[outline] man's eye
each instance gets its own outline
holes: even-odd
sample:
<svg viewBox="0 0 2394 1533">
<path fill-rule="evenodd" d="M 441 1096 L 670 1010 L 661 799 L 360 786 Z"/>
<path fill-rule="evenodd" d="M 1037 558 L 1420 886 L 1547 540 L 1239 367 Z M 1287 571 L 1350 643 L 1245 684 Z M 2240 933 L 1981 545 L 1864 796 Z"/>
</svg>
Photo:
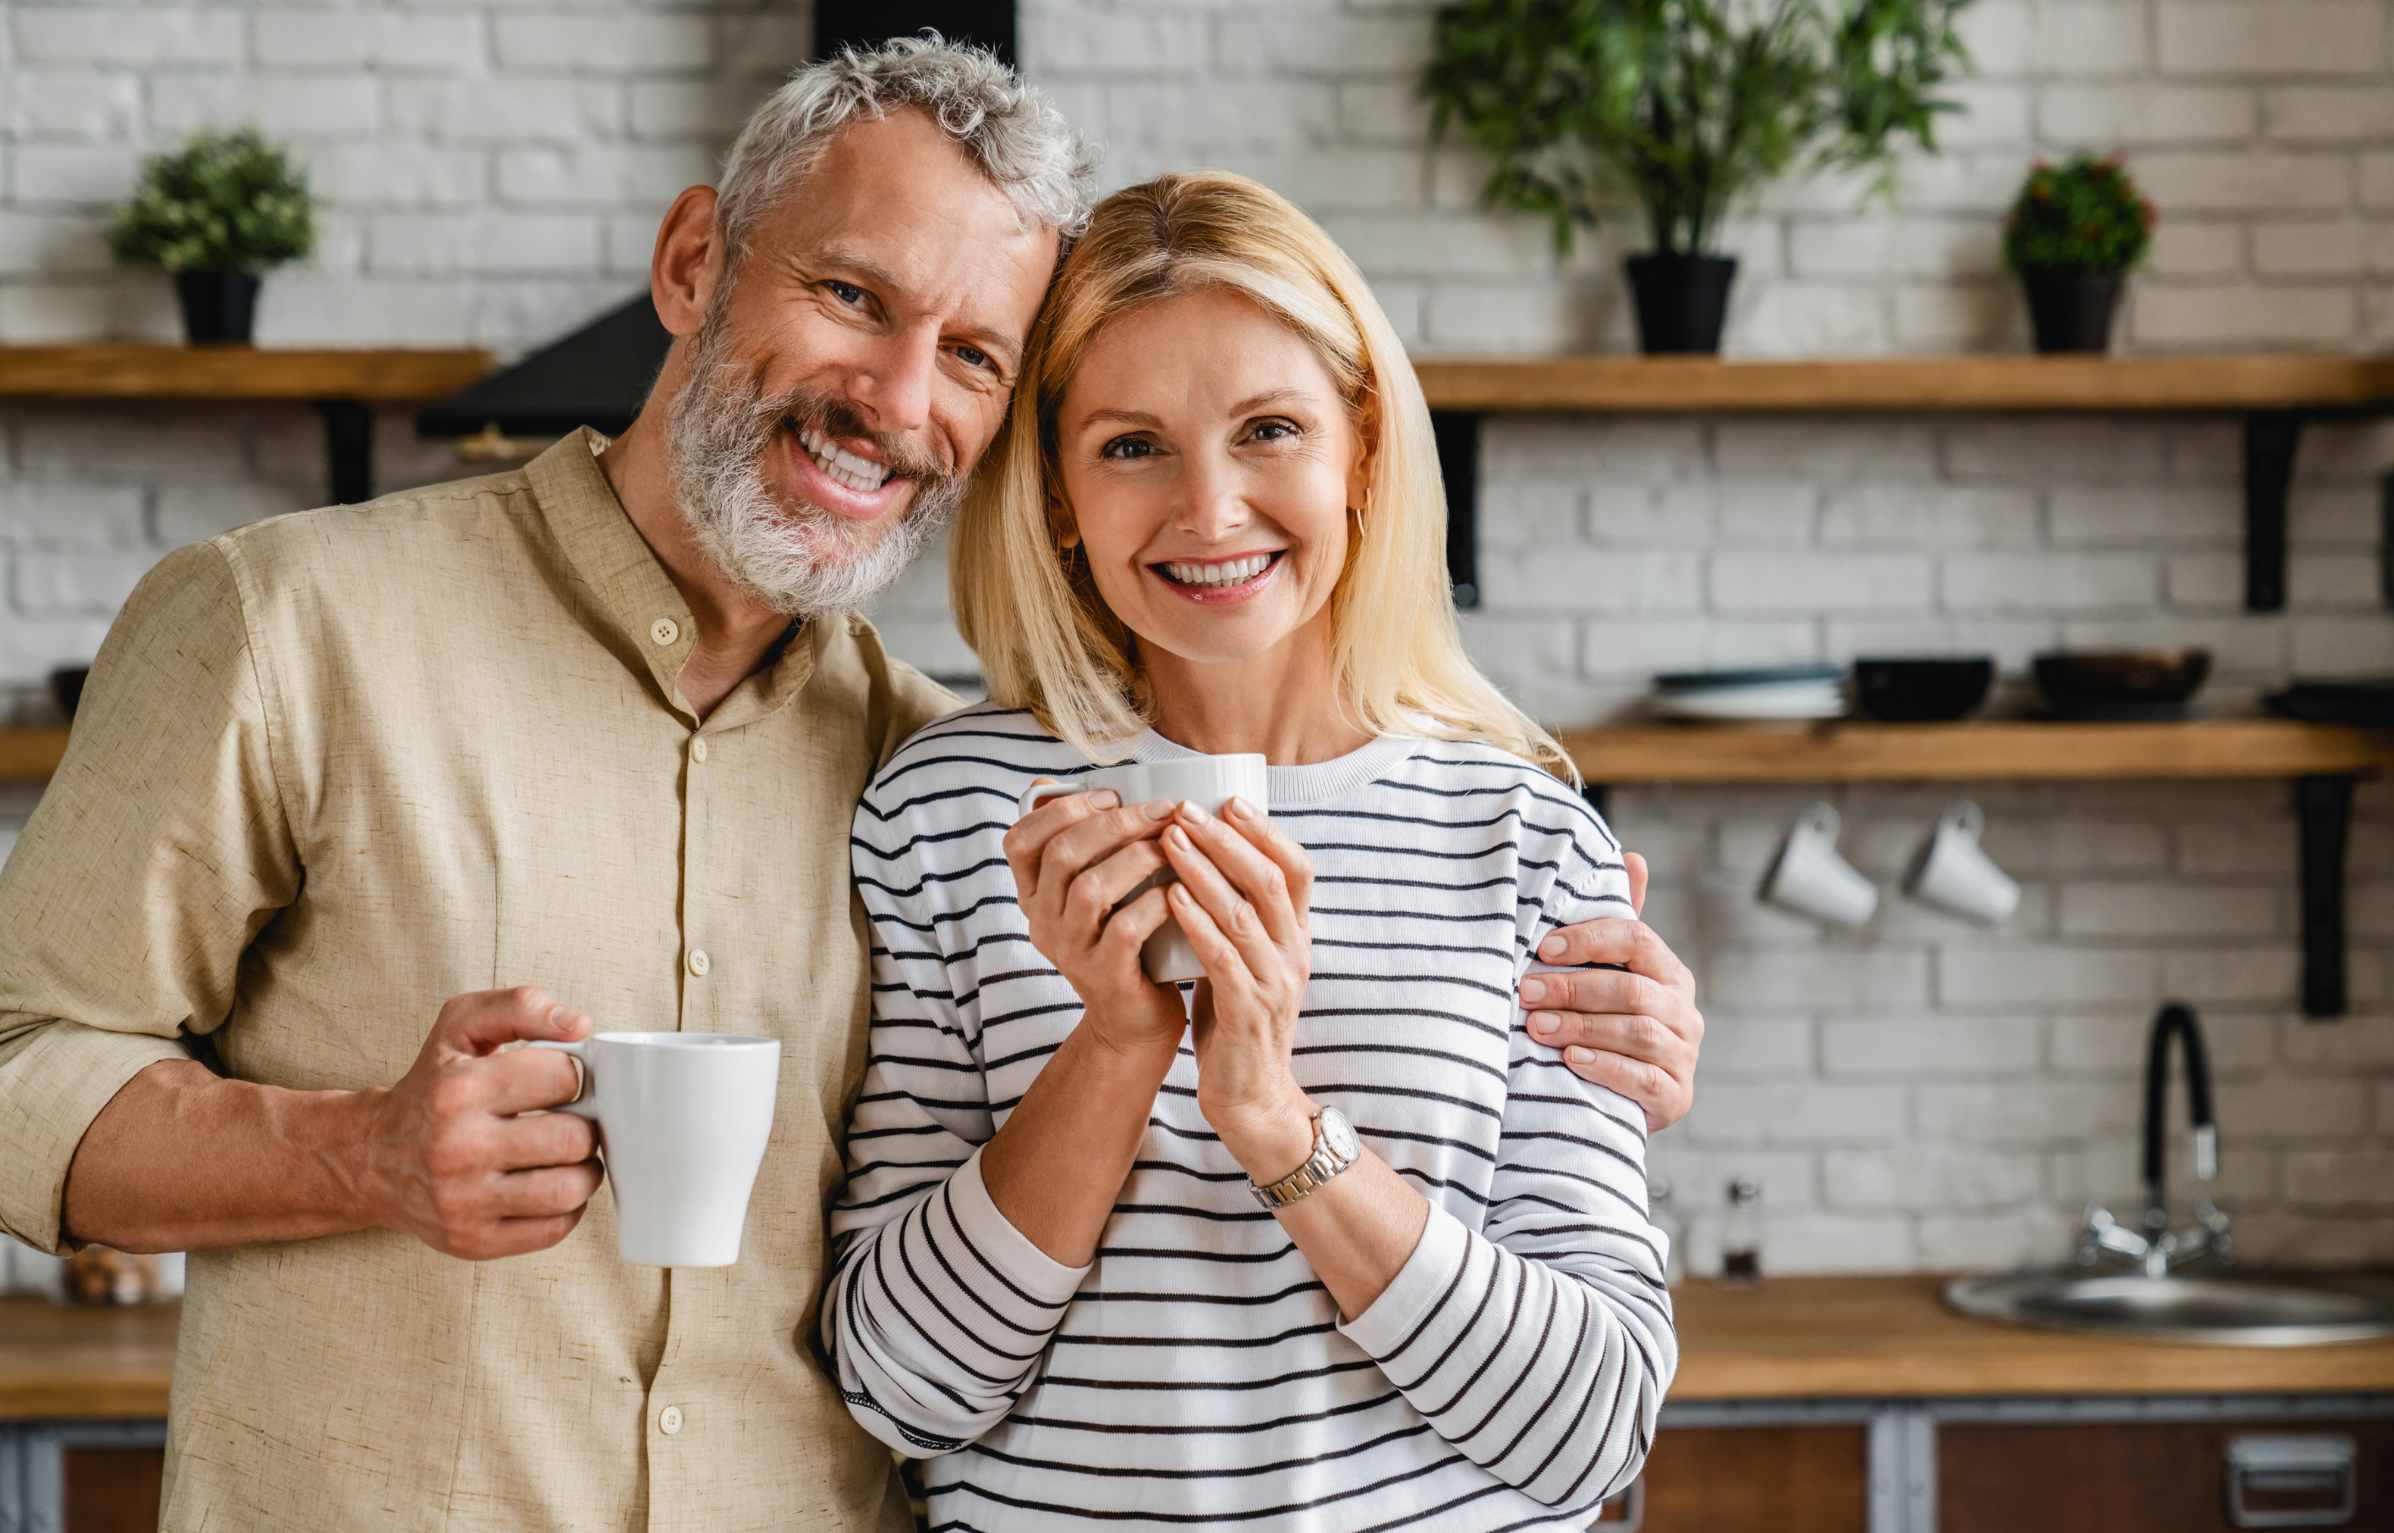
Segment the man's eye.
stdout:
<svg viewBox="0 0 2394 1533">
<path fill-rule="evenodd" d="M 866 298 L 865 291 L 856 285 L 835 279 L 825 280 L 823 285 L 836 299 L 845 305 L 853 307 L 860 306 Z"/>
<path fill-rule="evenodd" d="M 1123 460 L 1142 458 L 1152 454 L 1152 446 L 1146 439 L 1132 436 L 1117 437 L 1105 444 L 1100 453 L 1101 458 Z"/>
<path fill-rule="evenodd" d="M 955 349 L 955 355 L 968 366 L 993 371 L 995 367 L 994 361 L 987 354 L 976 347 L 966 344 L 959 344 Z"/>
</svg>

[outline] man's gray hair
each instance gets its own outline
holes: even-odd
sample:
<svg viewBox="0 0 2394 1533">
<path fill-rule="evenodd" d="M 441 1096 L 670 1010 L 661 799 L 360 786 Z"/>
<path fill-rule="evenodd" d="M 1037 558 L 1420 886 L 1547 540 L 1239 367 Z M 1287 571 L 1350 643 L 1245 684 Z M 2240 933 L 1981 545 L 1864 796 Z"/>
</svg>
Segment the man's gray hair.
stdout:
<svg viewBox="0 0 2394 1533">
<path fill-rule="evenodd" d="M 794 183 L 814 167 L 840 130 L 860 118 L 879 118 L 896 108 L 915 107 L 930 116 L 1010 201 L 1027 225 L 1054 228 L 1067 246 L 1086 226 L 1093 202 L 1097 152 L 1045 97 L 984 49 L 947 43 L 929 31 L 920 37 L 895 38 L 869 50 L 847 48 L 830 58 L 802 65 L 752 114 L 729 151 L 718 190 L 718 210 L 733 263 L 745 257 L 751 232 Z"/>
</svg>

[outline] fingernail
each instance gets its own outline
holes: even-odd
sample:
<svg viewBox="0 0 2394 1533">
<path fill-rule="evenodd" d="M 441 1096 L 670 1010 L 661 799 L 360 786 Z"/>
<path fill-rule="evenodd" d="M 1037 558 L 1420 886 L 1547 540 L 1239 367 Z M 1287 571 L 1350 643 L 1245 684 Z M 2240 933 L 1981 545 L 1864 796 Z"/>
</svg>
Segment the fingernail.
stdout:
<svg viewBox="0 0 2394 1533">
<path fill-rule="evenodd" d="M 1523 980 L 1521 987 L 1521 997 L 1525 1002 L 1535 1004 L 1547 998 L 1547 985 L 1544 980 L 1533 977 Z"/>
<path fill-rule="evenodd" d="M 1591 1050 L 1581 1046 L 1570 1046 L 1563 1051 L 1563 1056 L 1567 1064 L 1576 1067 L 1592 1066 L 1595 1056 Z"/>
<path fill-rule="evenodd" d="M 1112 790 L 1100 790 L 1091 797 L 1096 807 L 1102 809 L 1112 809 L 1120 806 L 1121 801 L 1118 793 Z"/>
<path fill-rule="evenodd" d="M 1234 796 L 1229 801 L 1227 807 L 1230 814 L 1237 819 L 1246 820 L 1254 818 L 1257 812 L 1252 804 L 1242 797 Z"/>
<path fill-rule="evenodd" d="M 1207 810 L 1200 804 L 1192 800 L 1183 800 L 1180 806 L 1182 813 L 1192 822 L 1202 824 L 1210 818 Z"/>
<path fill-rule="evenodd" d="M 1537 1012 L 1532 1015 L 1530 1022 L 1533 1032 L 1541 1036 L 1550 1036 L 1555 1033 L 1559 1026 L 1559 1017 L 1553 1012 Z"/>
<path fill-rule="evenodd" d="M 1185 832 L 1176 824 L 1165 833 L 1165 840 L 1175 851 L 1189 852 L 1192 848 L 1191 843 Z"/>
<path fill-rule="evenodd" d="M 1559 958 L 1565 955 L 1568 944 L 1560 935 L 1552 935 L 1542 942 L 1539 949 L 1540 956 L 1551 959 Z"/>
<path fill-rule="evenodd" d="M 1174 805 L 1165 801 L 1154 801 L 1141 805 L 1141 812 L 1149 821 L 1161 821 L 1171 817 L 1174 812 Z"/>
</svg>

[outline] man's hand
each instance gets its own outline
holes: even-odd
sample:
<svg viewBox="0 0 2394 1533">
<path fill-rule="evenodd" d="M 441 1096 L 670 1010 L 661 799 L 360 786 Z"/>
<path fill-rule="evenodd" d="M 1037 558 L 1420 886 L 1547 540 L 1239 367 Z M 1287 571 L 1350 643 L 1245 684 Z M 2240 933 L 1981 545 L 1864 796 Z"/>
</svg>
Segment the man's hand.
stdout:
<svg viewBox="0 0 2394 1533">
<path fill-rule="evenodd" d="M 1584 1080 L 1611 1088 L 1641 1105 L 1651 1132 L 1678 1122 L 1692 1107 L 1694 1077 L 1706 1024 L 1696 1005 L 1693 974 L 1654 931 L 1639 919 L 1613 918 L 1557 928 L 1540 946 L 1539 961 L 1560 965 L 1613 964 L 1626 968 L 1527 976 L 1520 989 L 1534 1039 L 1562 1050 L 1567 1066 Z M 1641 913 L 1649 878 L 1644 857 L 1624 852 L 1633 908 Z"/>
<path fill-rule="evenodd" d="M 520 1115 L 572 1101 L 580 1088 L 577 1069 L 570 1058 L 550 1050 L 497 1051 L 508 1042 L 539 1039 L 576 1040 L 588 1035 L 591 1019 L 557 1003 L 536 987 L 456 995 L 444 1005 L 413 1067 L 393 1088 L 372 1094 L 368 1131 L 360 1147 L 359 1189 L 373 1223 L 414 1235 L 443 1253 L 475 1260 L 539 1251 L 560 1242 L 575 1228 L 601 1179 L 593 1124 L 573 1114 Z"/>
</svg>

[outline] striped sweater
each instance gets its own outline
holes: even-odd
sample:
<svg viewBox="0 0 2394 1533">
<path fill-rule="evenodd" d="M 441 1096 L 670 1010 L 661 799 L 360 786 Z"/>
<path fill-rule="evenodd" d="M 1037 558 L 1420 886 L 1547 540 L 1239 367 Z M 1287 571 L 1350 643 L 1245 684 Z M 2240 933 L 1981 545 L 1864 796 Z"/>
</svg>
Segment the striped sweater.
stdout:
<svg viewBox="0 0 2394 1533">
<path fill-rule="evenodd" d="M 1514 989 L 1552 926 L 1629 911 L 1619 849 L 1600 819 L 1550 776 L 1494 748 L 1389 736 L 1332 762 L 1269 769 L 1269 812 L 1313 858 L 1313 972 L 1291 1060 L 1300 1087 L 1349 1114 L 1363 1139 L 1433 1205 L 1417 1249 L 1369 1310 L 1347 1321 L 1197 1111 L 1195 1062 L 1185 1039 L 1093 1263 L 1080 1269 L 1052 1261 L 997 1211 L 981 1179 L 979 1154 L 1081 1015 L 1077 994 L 1030 944 L 1000 841 L 1030 780 L 1091 769 L 1023 712 L 980 706 L 935 722 L 898 751 L 866 794 L 855 821 L 854 870 L 871 922 L 875 1009 L 867 1074 L 850 1124 L 849 1178 L 835 1205 L 822 1339 L 858 1421 L 919 1466 L 934 1529 L 1580 1529 L 1642 1466 L 1676 1361 L 1661 1236 L 1646 1219 L 1643 1115 L 1626 1099 L 1581 1081 L 1523 1031 Z M 1189 754 L 1151 732 L 1139 760 Z"/>
</svg>

